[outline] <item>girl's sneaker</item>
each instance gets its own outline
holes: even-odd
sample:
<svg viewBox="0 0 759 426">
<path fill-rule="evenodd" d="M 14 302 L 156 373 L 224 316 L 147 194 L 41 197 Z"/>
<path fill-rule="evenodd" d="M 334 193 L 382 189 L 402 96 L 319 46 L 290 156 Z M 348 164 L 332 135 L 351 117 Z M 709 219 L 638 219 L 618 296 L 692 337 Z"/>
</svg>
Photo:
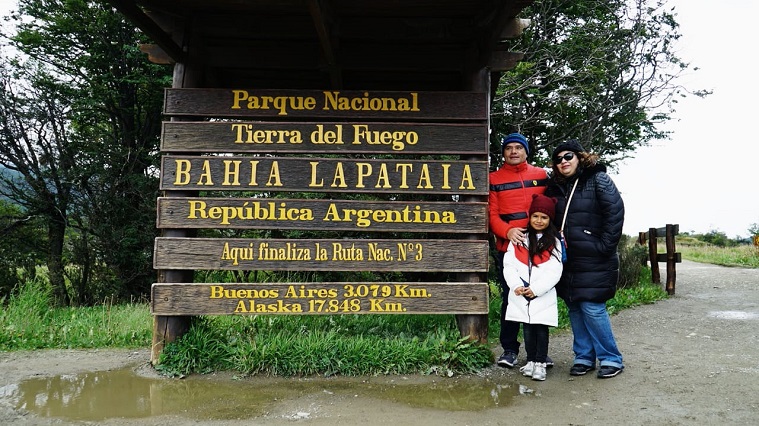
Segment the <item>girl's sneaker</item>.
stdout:
<svg viewBox="0 0 759 426">
<path fill-rule="evenodd" d="M 531 376 L 533 380 L 542 381 L 546 380 L 546 363 L 542 363 L 536 362 L 533 367 L 532 374 Z"/>
<path fill-rule="evenodd" d="M 533 361 L 529 361 L 523 366 L 518 370 L 525 376 L 529 376 L 527 377 L 533 376 L 534 368 L 535 364 Z"/>
</svg>

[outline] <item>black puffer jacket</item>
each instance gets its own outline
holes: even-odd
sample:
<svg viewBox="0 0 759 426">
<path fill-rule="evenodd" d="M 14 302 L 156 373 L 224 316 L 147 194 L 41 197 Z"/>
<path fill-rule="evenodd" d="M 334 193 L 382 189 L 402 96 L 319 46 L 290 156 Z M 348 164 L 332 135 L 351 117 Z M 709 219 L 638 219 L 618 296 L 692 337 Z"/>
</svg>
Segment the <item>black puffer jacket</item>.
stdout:
<svg viewBox="0 0 759 426">
<path fill-rule="evenodd" d="M 614 297 L 619 276 L 619 257 L 616 250 L 622 234 L 624 215 L 624 203 L 615 185 L 602 164 L 596 164 L 579 171 L 578 184 L 570 203 L 564 230 L 564 234 L 567 241 L 567 259 L 560 282 L 556 287 L 560 297 L 569 302 L 591 301 L 596 302 L 604 302 Z M 568 182 L 558 183 L 552 178 L 544 194 L 558 198 L 555 222 L 557 229 L 561 227 L 567 201 L 575 180 L 571 177 Z"/>
</svg>

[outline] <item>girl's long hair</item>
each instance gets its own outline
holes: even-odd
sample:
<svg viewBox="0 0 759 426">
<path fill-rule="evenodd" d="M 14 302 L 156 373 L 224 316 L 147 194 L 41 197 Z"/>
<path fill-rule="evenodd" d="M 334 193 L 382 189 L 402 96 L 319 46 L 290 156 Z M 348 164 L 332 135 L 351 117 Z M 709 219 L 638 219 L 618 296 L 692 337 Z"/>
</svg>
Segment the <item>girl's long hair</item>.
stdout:
<svg viewBox="0 0 759 426">
<path fill-rule="evenodd" d="M 529 243 L 528 244 L 528 251 L 530 259 L 532 259 L 537 255 L 546 251 L 555 256 L 553 252 L 557 240 L 559 236 L 559 232 L 551 219 L 547 228 L 542 231 L 542 236 L 538 240 L 537 235 L 538 231 L 535 230 L 529 222 L 527 233 Z"/>
</svg>

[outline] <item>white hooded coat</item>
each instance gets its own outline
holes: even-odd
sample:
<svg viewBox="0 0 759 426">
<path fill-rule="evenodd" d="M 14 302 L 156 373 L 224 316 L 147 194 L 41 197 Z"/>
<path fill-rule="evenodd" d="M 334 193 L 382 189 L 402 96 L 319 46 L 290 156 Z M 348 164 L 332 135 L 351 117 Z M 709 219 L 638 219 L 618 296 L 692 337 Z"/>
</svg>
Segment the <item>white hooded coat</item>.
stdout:
<svg viewBox="0 0 759 426">
<path fill-rule="evenodd" d="M 533 257 L 532 262 L 528 260 L 527 240 L 524 245 L 514 245 L 509 243 L 503 262 L 504 267 L 503 274 L 509 289 L 507 310 L 505 316 L 506 320 L 535 324 L 543 324 L 554 327 L 558 325 L 558 319 L 557 296 L 555 287 L 562 275 L 563 265 L 561 261 L 560 243 L 557 239 L 551 252 L 544 252 Z M 526 297 L 514 295 L 514 289 L 522 286 L 528 286 L 532 290 L 536 297 L 529 301 Z"/>
</svg>

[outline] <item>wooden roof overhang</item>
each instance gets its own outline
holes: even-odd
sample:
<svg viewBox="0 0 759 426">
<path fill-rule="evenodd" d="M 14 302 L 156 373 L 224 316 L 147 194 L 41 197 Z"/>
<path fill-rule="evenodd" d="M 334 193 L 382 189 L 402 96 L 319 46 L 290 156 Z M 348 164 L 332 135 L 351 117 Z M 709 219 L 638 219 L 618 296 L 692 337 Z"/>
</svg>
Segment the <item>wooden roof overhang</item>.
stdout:
<svg viewBox="0 0 759 426">
<path fill-rule="evenodd" d="M 472 75 L 486 69 L 496 76 L 501 72 L 513 68 L 522 55 L 508 50 L 508 39 L 519 35 L 528 22 L 516 17 L 532 0 L 217 0 L 109 0 L 111 4 L 150 37 L 156 44 L 141 46 L 154 62 L 191 64 L 202 72 L 198 86 L 220 88 L 243 87 L 290 89 L 399 90 L 465 90 L 470 88 Z"/>
</svg>

